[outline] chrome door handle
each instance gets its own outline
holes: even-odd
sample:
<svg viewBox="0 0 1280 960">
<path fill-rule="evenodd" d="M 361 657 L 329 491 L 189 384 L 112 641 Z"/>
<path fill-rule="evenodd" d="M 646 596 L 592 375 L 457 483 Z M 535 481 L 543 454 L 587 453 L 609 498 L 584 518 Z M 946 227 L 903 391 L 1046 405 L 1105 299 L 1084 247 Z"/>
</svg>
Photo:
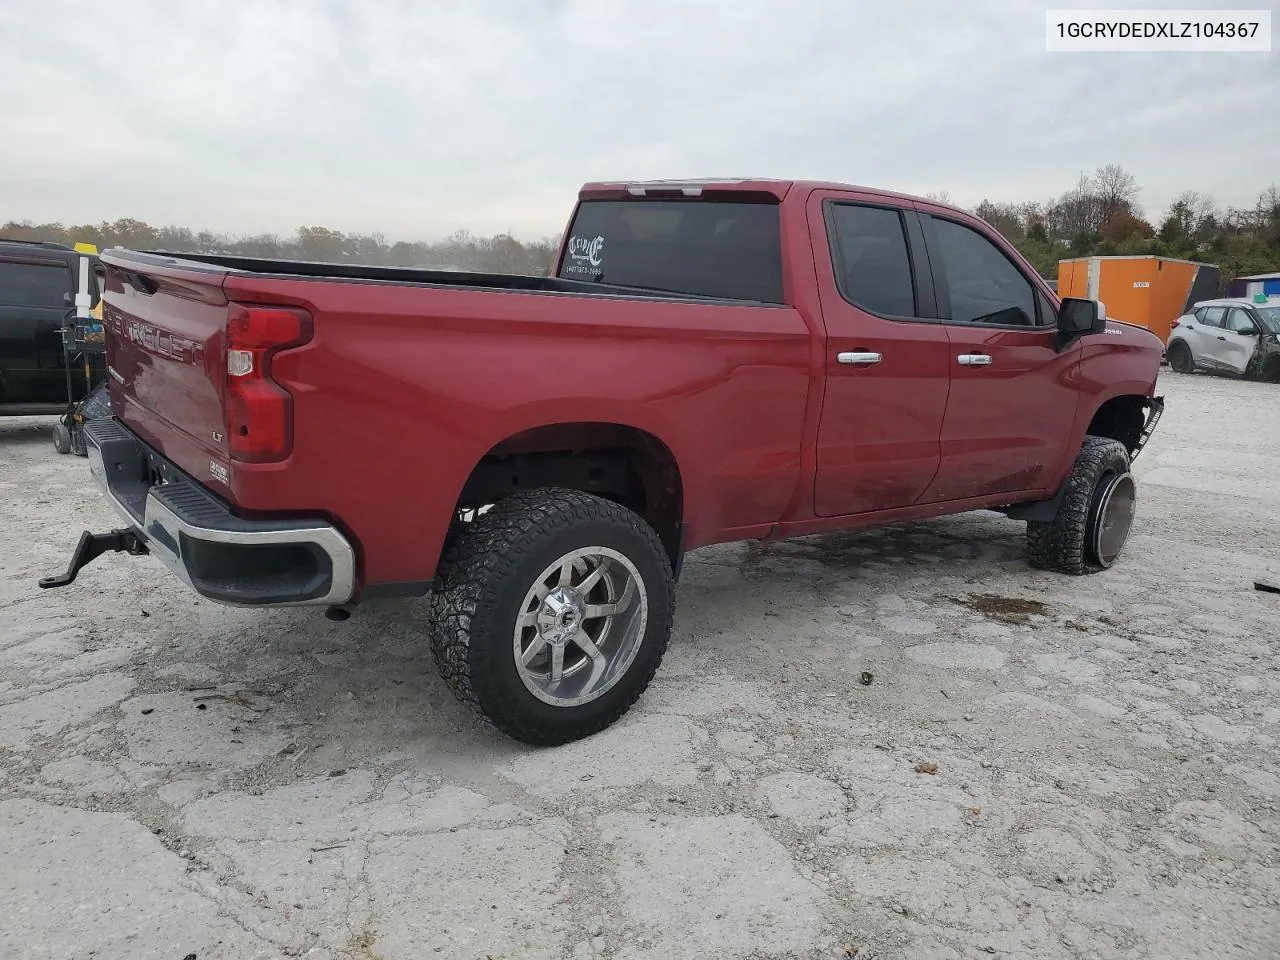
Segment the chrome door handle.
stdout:
<svg viewBox="0 0 1280 960">
<path fill-rule="evenodd" d="M 837 358 L 838 362 L 842 364 L 853 365 L 871 365 L 879 363 L 882 358 L 882 354 L 875 352 L 863 351 L 839 352 Z"/>
<path fill-rule="evenodd" d="M 985 366 L 992 364 L 992 359 L 989 355 L 981 354 L 962 354 L 957 356 L 958 363 L 962 365 L 973 366 Z"/>
</svg>

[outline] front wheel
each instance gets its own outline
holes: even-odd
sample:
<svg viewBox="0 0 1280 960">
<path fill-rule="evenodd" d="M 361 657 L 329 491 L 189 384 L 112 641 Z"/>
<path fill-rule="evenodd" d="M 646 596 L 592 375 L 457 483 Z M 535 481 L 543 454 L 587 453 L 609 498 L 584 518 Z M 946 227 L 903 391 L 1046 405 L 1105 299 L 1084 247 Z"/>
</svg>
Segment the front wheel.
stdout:
<svg viewBox="0 0 1280 960">
<path fill-rule="evenodd" d="M 1136 507 L 1136 486 L 1130 471 L 1129 455 L 1124 445 L 1113 439 L 1087 436 L 1067 480 L 1067 489 L 1055 519 L 1045 522 L 1029 521 L 1027 527 L 1028 559 L 1032 567 L 1075 575 L 1097 572 L 1112 566 L 1118 559 L 1131 529 Z"/>
<path fill-rule="evenodd" d="M 1184 342 L 1179 340 L 1170 345 L 1167 350 L 1167 356 L 1170 367 L 1174 372 L 1181 374 L 1191 374 L 1195 372 L 1196 366 L 1193 355 L 1190 349 Z"/>
<path fill-rule="evenodd" d="M 674 605 L 674 584 L 669 560 L 654 530 L 638 515 L 614 503 L 571 489 L 542 489 L 514 495 L 464 526 L 442 563 L 431 607 L 430 644 L 440 672 L 455 694 L 508 736 L 533 745 L 555 745 L 577 740 L 606 728 L 628 711 L 655 675 L 669 641 Z"/>
</svg>

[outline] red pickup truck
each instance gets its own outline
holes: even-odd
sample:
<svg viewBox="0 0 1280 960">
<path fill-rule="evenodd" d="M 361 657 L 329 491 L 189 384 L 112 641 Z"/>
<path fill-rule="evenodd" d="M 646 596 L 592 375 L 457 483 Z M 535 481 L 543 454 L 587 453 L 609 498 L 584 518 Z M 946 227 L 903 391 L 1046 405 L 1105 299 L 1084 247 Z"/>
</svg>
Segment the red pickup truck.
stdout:
<svg viewBox="0 0 1280 960">
<path fill-rule="evenodd" d="M 337 618 L 374 597 L 432 595 L 425 635 L 449 686 L 507 735 L 534 744 L 564 743 L 605 728 L 629 709 L 657 671 L 671 631 L 676 581 L 685 551 L 717 542 L 780 538 L 992 508 L 1027 521 L 1030 564 L 1075 575 L 1109 567 L 1120 553 L 1133 517 L 1136 491 L 1129 469 L 1164 407 L 1155 390 L 1162 344 L 1144 329 L 1107 321 L 1101 303 L 1058 298 L 1023 258 L 987 224 L 956 208 L 893 193 L 827 183 L 728 180 L 590 184 L 583 188 L 551 276 L 534 278 L 108 250 L 105 322 L 113 418 L 89 424 L 90 467 L 127 525 L 107 534 L 84 533 L 65 574 L 41 582 L 58 587 L 105 551 L 151 552 L 203 597 L 229 605 L 323 605 Z"/>
</svg>

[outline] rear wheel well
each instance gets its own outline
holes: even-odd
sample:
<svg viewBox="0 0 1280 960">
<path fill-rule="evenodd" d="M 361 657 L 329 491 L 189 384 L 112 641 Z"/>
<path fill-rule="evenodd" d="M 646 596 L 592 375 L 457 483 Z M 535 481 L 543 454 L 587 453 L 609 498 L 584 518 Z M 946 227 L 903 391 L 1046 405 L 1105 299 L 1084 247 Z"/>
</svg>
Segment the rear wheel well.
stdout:
<svg viewBox="0 0 1280 960">
<path fill-rule="evenodd" d="M 456 505 L 456 522 L 450 532 L 450 542 L 462 527 L 493 504 L 520 491 L 548 487 L 571 488 L 621 504 L 645 519 L 655 529 L 677 572 L 683 550 L 683 490 L 678 465 L 669 448 L 654 435 L 636 428 L 612 423 L 583 422 L 558 424 L 527 430 L 495 445 L 477 464 L 464 485 Z"/>
<path fill-rule="evenodd" d="M 1146 421 L 1147 397 L 1135 395 L 1123 395 L 1111 399 L 1102 404 L 1096 412 L 1086 432 L 1088 435 L 1113 439 L 1122 443 L 1131 455 L 1138 447 Z"/>
</svg>

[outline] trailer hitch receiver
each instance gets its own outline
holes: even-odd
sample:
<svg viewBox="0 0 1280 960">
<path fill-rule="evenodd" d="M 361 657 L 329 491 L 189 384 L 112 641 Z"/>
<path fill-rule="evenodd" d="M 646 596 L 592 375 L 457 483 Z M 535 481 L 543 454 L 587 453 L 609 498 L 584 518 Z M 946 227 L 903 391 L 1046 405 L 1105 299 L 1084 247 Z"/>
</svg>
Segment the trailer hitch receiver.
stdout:
<svg viewBox="0 0 1280 960">
<path fill-rule="evenodd" d="M 104 534 L 94 534 L 88 531 L 83 532 L 64 574 L 40 579 L 38 587 L 47 589 L 69 585 L 75 580 L 79 571 L 103 554 L 111 552 L 124 552 L 136 556 L 144 555 L 149 552 L 146 544 L 136 530 L 130 528 L 114 530 Z"/>
</svg>

